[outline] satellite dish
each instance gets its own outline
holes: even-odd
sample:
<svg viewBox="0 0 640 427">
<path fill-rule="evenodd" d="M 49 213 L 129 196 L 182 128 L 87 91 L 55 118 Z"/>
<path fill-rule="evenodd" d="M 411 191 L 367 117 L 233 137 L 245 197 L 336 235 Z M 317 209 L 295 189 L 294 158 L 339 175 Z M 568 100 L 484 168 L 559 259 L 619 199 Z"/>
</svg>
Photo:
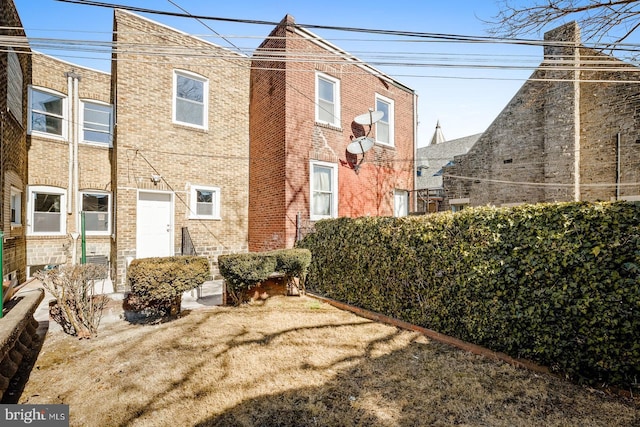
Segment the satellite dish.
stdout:
<svg viewBox="0 0 640 427">
<path fill-rule="evenodd" d="M 371 126 L 372 125 L 384 117 L 384 111 L 370 111 L 356 117 L 355 117 L 354 121 L 358 124 Z"/>
<path fill-rule="evenodd" d="M 369 150 L 375 145 L 373 139 L 365 136 L 363 136 L 355 139 L 349 144 L 346 149 L 349 153 L 357 155 L 359 154 L 363 154 Z"/>
</svg>

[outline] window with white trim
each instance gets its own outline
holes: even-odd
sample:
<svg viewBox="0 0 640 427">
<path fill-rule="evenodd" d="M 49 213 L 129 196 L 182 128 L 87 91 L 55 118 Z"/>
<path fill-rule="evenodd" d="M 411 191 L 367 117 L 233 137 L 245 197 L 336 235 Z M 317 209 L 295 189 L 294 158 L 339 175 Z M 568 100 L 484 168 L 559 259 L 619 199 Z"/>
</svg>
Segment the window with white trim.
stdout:
<svg viewBox="0 0 640 427">
<path fill-rule="evenodd" d="M 65 116 L 67 99 L 64 95 L 45 89 L 38 89 L 31 87 L 29 93 L 29 116 L 28 129 L 30 133 L 37 133 L 62 138 L 66 137 L 67 121 Z"/>
<path fill-rule="evenodd" d="M 190 199 L 190 218 L 195 219 L 220 219 L 220 189 L 217 187 L 193 185 L 191 186 Z"/>
<path fill-rule="evenodd" d="M 15 187 L 11 187 L 10 202 L 11 216 L 10 220 L 12 226 L 17 226 L 21 225 L 22 207 L 22 192 Z"/>
<path fill-rule="evenodd" d="M 29 234 L 36 235 L 62 235 L 66 234 L 66 219 L 65 206 L 66 200 L 66 190 L 55 187 L 36 186 L 29 188 L 29 209 L 28 230 Z"/>
<path fill-rule="evenodd" d="M 84 191 L 80 193 L 81 197 L 81 209 L 84 214 L 84 224 L 86 234 L 97 235 L 109 235 L 111 228 L 111 199 L 109 193 L 94 191 Z"/>
<path fill-rule="evenodd" d="M 81 119 L 82 127 L 82 141 L 86 143 L 91 143 L 104 145 L 108 146 L 112 146 L 112 119 L 113 109 L 111 105 L 103 103 L 91 101 L 82 101 L 82 115 Z"/>
<path fill-rule="evenodd" d="M 332 163 L 322 162 L 311 162 L 310 167 L 310 192 L 311 196 L 310 217 L 311 220 L 317 220 L 329 218 L 335 218 L 337 215 L 337 204 L 338 200 L 337 189 L 337 165 Z"/>
<path fill-rule="evenodd" d="M 201 76 L 184 71 L 180 71 L 174 70 L 173 115 L 173 122 L 205 129 L 207 127 L 208 105 L 208 80 Z"/>
<path fill-rule="evenodd" d="M 376 142 L 379 143 L 394 146 L 394 101 L 381 95 L 376 94 L 376 110 L 384 113 L 383 117 L 376 123 Z"/>
<path fill-rule="evenodd" d="M 341 127 L 340 120 L 340 80 L 322 73 L 316 73 L 316 122 L 329 124 L 336 127 Z"/>
<path fill-rule="evenodd" d="M 22 119 L 23 99 L 23 83 L 24 79 L 21 65 L 17 53 L 9 46 L 7 56 L 7 108 L 22 126 L 23 121 Z"/>
</svg>

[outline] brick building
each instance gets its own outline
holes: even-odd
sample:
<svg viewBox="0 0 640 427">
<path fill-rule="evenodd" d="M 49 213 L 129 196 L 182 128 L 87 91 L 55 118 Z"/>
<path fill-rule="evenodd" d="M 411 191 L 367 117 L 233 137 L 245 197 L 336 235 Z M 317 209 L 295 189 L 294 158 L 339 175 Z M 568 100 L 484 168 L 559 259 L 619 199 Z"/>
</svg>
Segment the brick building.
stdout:
<svg viewBox="0 0 640 427">
<path fill-rule="evenodd" d="M 115 200 L 114 239 L 111 256 L 114 261 L 113 276 L 121 285 L 129 260 L 142 257 L 177 255 L 188 251 L 214 258 L 221 253 L 247 251 L 249 170 L 249 61 L 247 57 L 126 11 L 116 10 L 114 22 L 114 48 L 112 68 L 112 98 L 117 108 L 112 167 Z"/>
<path fill-rule="evenodd" d="M 249 248 L 253 251 L 290 247 L 294 244 L 299 223 L 308 224 L 320 219 L 340 216 L 389 215 L 404 215 L 409 211 L 411 191 L 414 187 L 415 131 L 417 95 L 409 88 L 296 24 L 291 16 L 286 16 L 256 51 L 252 59 L 250 116 Z M 370 129 L 355 122 L 353 118 L 367 113 L 371 109 L 384 112 L 383 118 L 371 127 L 370 136 L 376 143 L 363 156 L 348 153 L 345 148 L 357 137 L 365 136 Z"/>
<path fill-rule="evenodd" d="M 444 186 L 449 204 L 457 209 L 466 205 L 504 205 L 526 203 L 582 200 L 587 201 L 625 199 L 636 200 L 640 194 L 640 147 L 638 136 L 640 129 L 640 96 L 637 83 L 639 69 L 617 59 L 581 45 L 580 32 L 576 23 L 569 23 L 545 34 L 544 61 L 467 154 L 456 157 L 454 165 L 444 168 Z"/>
<path fill-rule="evenodd" d="M 10 40 L 0 52 L 0 196 L 2 209 L 0 211 L 0 229 L 3 234 L 3 278 L 18 284 L 26 279 L 26 258 L 25 215 L 24 211 L 27 179 L 27 148 L 26 137 L 27 123 L 25 114 L 27 102 L 27 88 L 30 81 L 31 64 L 30 51 L 20 19 L 12 0 L 0 0 L 0 32 L 5 40 Z"/>
<path fill-rule="evenodd" d="M 110 74 L 79 66 L 35 52 L 32 57 L 32 80 L 29 86 L 27 116 L 27 140 L 29 165 L 26 198 L 27 264 L 29 276 L 41 269 L 57 265 L 78 263 L 81 256 L 81 211 L 84 211 L 84 224 L 86 235 L 86 255 L 107 261 L 110 254 L 113 204 L 111 183 L 112 109 L 110 102 Z"/>
</svg>

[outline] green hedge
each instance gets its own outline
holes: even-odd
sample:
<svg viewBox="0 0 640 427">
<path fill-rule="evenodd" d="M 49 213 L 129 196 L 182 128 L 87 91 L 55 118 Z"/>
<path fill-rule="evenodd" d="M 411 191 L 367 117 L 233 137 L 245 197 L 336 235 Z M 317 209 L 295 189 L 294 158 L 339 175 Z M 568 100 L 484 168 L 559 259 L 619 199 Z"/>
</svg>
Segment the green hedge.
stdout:
<svg viewBox="0 0 640 427">
<path fill-rule="evenodd" d="M 303 283 L 311 260 L 311 252 L 306 249 L 284 249 L 267 252 L 220 255 L 218 259 L 219 270 L 225 280 L 228 294 L 235 304 L 240 303 L 240 293 L 266 280 L 270 274 L 277 272 L 284 273 L 286 280 L 297 276 Z"/>
<path fill-rule="evenodd" d="M 180 296 L 184 292 L 195 288 L 211 278 L 209 264 L 206 257 L 188 256 L 167 257 L 134 259 L 127 270 L 127 278 L 131 293 L 135 295 L 141 300 L 147 302 L 172 300 Z"/>
<path fill-rule="evenodd" d="M 581 382 L 633 387 L 640 376 L 640 207 L 630 203 L 574 203 L 527 205 L 511 208 L 471 208 L 455 214 L 449 213 L 422 217 L 337 219 L 317 222 L 315 233 L 308 235 L 298 246 L 311 250 L 313 257 L 307 280 L 307 288 L 326 296 L 398 318 L 499 351 L 538 362 Z"/>
</svg>

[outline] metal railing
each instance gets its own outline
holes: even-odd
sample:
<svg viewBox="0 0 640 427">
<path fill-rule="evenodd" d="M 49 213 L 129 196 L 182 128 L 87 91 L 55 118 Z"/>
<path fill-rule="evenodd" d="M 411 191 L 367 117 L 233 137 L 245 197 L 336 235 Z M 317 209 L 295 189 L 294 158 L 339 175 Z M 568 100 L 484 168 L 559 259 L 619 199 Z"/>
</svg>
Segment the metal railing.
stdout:
<svg viewBox="0 0 640 427">
<path fill-rule="evenodd" d="M 187 227 L 182 227 L 181 250 L 181 255 L 192 255 L 196 256 L 197 254 L 194 245 Z"/>
</svg>

